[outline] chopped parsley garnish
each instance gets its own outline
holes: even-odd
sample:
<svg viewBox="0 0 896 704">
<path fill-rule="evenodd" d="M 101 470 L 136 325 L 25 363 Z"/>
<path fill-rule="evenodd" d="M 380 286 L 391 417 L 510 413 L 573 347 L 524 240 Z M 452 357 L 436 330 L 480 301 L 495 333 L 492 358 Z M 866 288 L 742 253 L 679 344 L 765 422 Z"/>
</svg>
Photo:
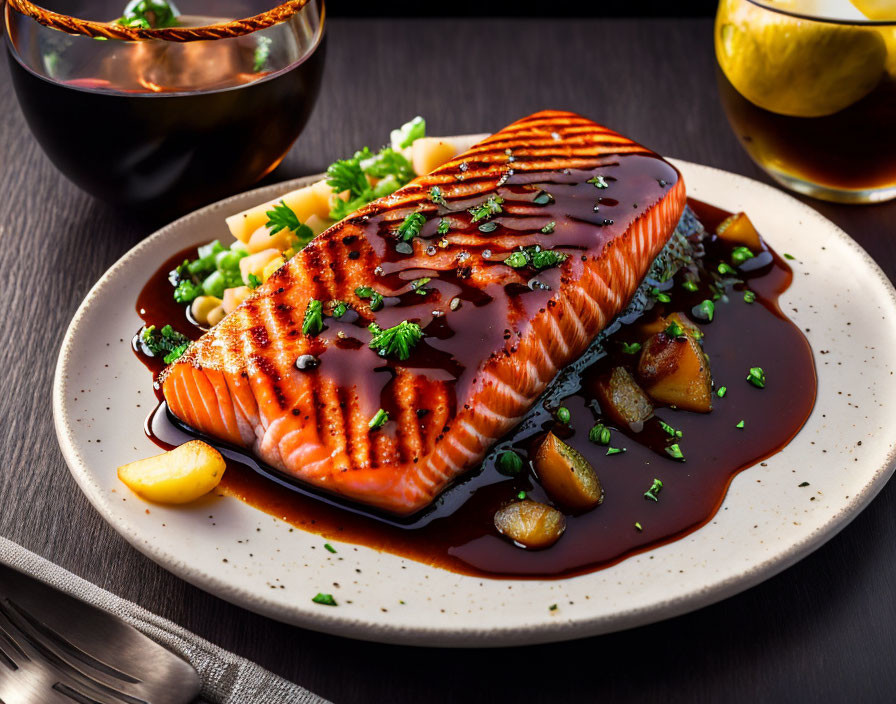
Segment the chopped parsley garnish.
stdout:
<svg viewBox="0 0 896 704">
<path fill-rule="evenodd" d="M 736 266 L 739 266 L 749 259 L 753 258 L 755 256 L 749 248 L 745 246 L 738 246 L 732 251 L 731 256 L 732 263 Z"/>
<path fill-rule="evenodd" d="M 262 280 L 253 273 L 249 273 L 247 277 L 247 284 L 250 289 L 255 289 L 262 284 Z"/>
<path fill-rule="evenodd" d="M 555 611 L 558 609 L 558 605 L 556 604 L 552 604 L 548 607 L 550 611 Z"/>
<path fill-rule="evenodd" d="M 356 198 L 364 195 L 369 189 L 369 183 L 360 163 L 363 153 L 358 151 L 353 158 L 338 160 L 330 165 L 327 170 L 327 183 L 335 192 L 349 191 L 349 199 Z"/>
<path fill-rule="evenodd" d="M 803 487 L 810 486 L 810 483 L 806 481 L 804 481 L 797 486 L 801 488 Z"/>
<path fill-rule="evenodd" d="M 538 205 L 547 205 L 555 201 L 554 200 L 553 196 L 545 191 L 538 191 L 538 193 L 532 202 Z"/>
<path fill-rule="evenodd" d="M 758 388 L 764 388 L 766 383 L 766 377 L 762 367 L 751 367 L 745 380 Z"/>
<path fill-rule="evenodd" d="M 672 321 L 663 331 L 665 335 L 673 339 L 681 339 L 685 337 L 685 332 L 681 325 L 675 321 Z"/>
<path fill-rule="evenodd" d="M 606 454 L 608 456 L 623 453 L 627 450 L 623 448 L 608 447 Z"/>
<path fill-rule="evenodd" d="M 321 301 L 314 299 L 310 299 L 305 312 L 302 327 L 302 332 L 306 335 L 317 335 L 322 331 L 324 326 L 323 321 L 323 307 Z"/>
<path fill-rule="evenodd" d="M 744 429 L 745 425 L 745 421 L 744 420 L 740 420 L 736 425 L 735 427 L 739 429 Z"/>
<path fill-rule="evenodd" d="M 600 175 L 597 175 L 592 178 L 587 180 L 587 183 L 592 184 L 599 189 L 603 189 L 608 188 L 608 184 L 606 181 L 604 176 Z"/>
<path fill-rule="evenodd" d="M 383 296 L 372 288 L 368 286 L 361 286 L 355 289 L 355 293 L 359 298 L 370 301 L 369 306 L 371 311 L 374 312 L 380 309 L 383 304 Z"/>
<path fill-rule="evenodd" d="M 750 304 L 756 301 L 756 295 L 753 291 L 747 290 L 743 294 L 743 298 L 744 302 Z"/>
<path fill-rule="evenodd" d="M 503 263 L 514 268 L 521 268 L 528 265 L 537 270 L 541 270 L 555 266 L 561 263 L 567 259 L 569 255 L 553 250 L 545 250 L 537 245 L 533 245 L 521 249 L 512 253 L 504 259 Z"/>
<path fill-rule="evenodd" d="M 377 352 L 382 356 L 393 356 L 401 360 L 407 360 L 413 347 L 419 342 L 423 335 L 420 325 L 405 320 L 393 327 L 383 330 L 373 322 L 368 328 L 374 337 L 369 344 L 370 348 Z"/>
<path fill-rule="evenodd" d="M 190 341 L 186 336 L 173 329 L 171 325 L 166 325 L 159 331 L 153 325 L 143 328 L 140 334 L 140 340 L 146 353 L 151 356 L 156 357 L 162 356 L 165 364 L 170 364 L 178 359 L 189 347 Z"/>
<path fill-rule="evenodd" d="M 203 287 L 190 279 L 185 278 L 179 281 L 174 292 L 174 298 L 177 303 L 191 303 L 194 299 L 203 294 Z"/>
<path fill-rule="evenodd" d="M 678 460 L 684 460 L 685 458 L 681 449 L 677 442 L 665 448 L 665 452 L 672 458 Z"/>
<path fill-rule="evenodd" d="M 557 418 L 561 423 L 568 424 L 571 419 L 571 413 L 567 407 L 562 406 L 557 409 L 556 414 Z"/>
<path fill-rule="evenodd" d="M 328 552 L 335 554 L 337 552 L 335 548 L 330 544 L 325 542 L 324 547 Z"/>
<path fill-rule="evenodd" d="M 691 292 L 695 292 L 698 290 L 698 286 L 694 281 L 687 280 L 682 283 L 682 287 L 687 290 Z"/>
<path fill-rule="evenodd" d="M 659 302 L 664 303 L 668 303 L 671 301 L 671 297 L 667 294 L 663 292 L 657 287 L 653 287 L 651 290 L 651 295 Z"/>
<path fill-rule="evenodd" d="M 150 29 L 174 27 L 180 24 L 178 19 L 179 13 L 174 7 L 164 0 L 132 0 L 125 8 L 121 17 L 116 20 L 117 24 L 128 27 Z"/>
<path fill-rule="evenodd" d="M 663 486 L 663 482 L 660 479 L 654 478 L 651 487 L 644 493 L 644 497 L 655 502 L 658 502 L 658 499 L 657 495 L 661 490 Z"/>
<path fill-rule="evenodd" d="M 661 420 L 660 419 L 659 424 L 663 431 L 672 437 L 681 438 L 683 435 L 682 431 L 677 430 L 670 425 Z"/>
<path fill-rule="evenodd" d="M 448 204 L 441 189 L 437 186 L 432 186 L 434 187 L 430 188 L 428 196 L 430 201 L 436 204 L 440 205 L 444 207 L 448 207 Z"/>
<path fill-rule="evenodd" d="M 497 466 L 499 472 L 507 476 L 516 477 L 520 476 L 523 465 L 523 460 L 515 451 L 505 451 L 498 457 Z"/>
<path fill-rule="evenodd" d="M 415 212 L 406 216 L 395 232 L 399 240 L 406 242 L 411 240 L 419 235 L 422 227 L 426 220 L 425 216 L 419 212 Z"/>
<path fill-rule="evenodd" d="M 635 522 L 634 526 L 637 531 L 642 532 L 643 530 L 643 528 L 640 522 Z"/>
<path fill-rule="evenodd" d="M 475 223 L 501 213 L 503 208 L 501 206 L 504 201 L 500 196 L 491 196 L 483 203 L 468 210 L 472 216 L 471 223 Z"/>
<path fill-rule="evenodd" d="M 712 300 L 706 299 L 692 308 L 692 313 L 697 318 L 709 322 L 713 321 L 715 306 Z"/>
<path fill-rule="evenodd" d="M 721 386 L 717 391 L 717 397 L 722 398 L 726 395 L 727 391 L 727 387 L 725 386 Z"/>
<path fill-rule="evenodd" d="M 518 492 L 517 497 L 520 500 L 525 500 L 527 497 L 527 492 L 523 490 L 522 490 Z"/>
<path fill-rule="evenodd" d="M 604 445 L 609 445 L 611 438 L 611 430 L 602 424 L 598 423 L 593 426 L 589 432 L 589 440 L 595 444 Z"/>
<path fill-rule="evenodd" d="M 336 318 L 340 318 L 348 311 L 348 306 L 345 302 L 337 300 L 338 301 L 333 301 L 333 305 L 331 311 L 332 317 Z"/>
<path fill-rule="evenodd" d="M 438 234 L 445 234 L 449 231 L 450 227 L 450 222 L 445 218 L 440 219 L 437 231 Z"/>
<path fill-rule="evenodd" d="M 370 430 L 377 430 L 383 427 L 389 419 L 389 413 L 383 409 L 381 407 L 374 416 L 369 420 L 368 426 Z"/>
<path fill-rule="evenodd" d="M 726 275 L 735 275 L 738 273 L 730 265 L 725 262 L 720 262 L 717 267 L 719 274 Z"/>
<path fill-rule="evenodd" d="M 339 606 L 331 594 L 319 593 L 312 598 L 313 602 L 318 604 L 330 606 Z"/>
<path fill-rule="evenodd" d="M 556 221 L 551 221 L 541 228 L 541 233 L 546 234 L 550 234 L 554 233 L 556 225 Z"/>
<path fill-rule="evenodd" d="M 783 253 L 784 258 L 790 260 L 794 260 L 797 258 L 796 257 L 790 254 L 785 252 L 786 253 Z"/>
<path fill-rule="evenodd" d="M 632 343 L 622 342 L 621 344 L 623 353 L 628 354 L 635 354 L 639 352 L 642 347 L 642 343 L 636 342 Z"/>
<path fill-rule="evenodd" d="M 418 279 L 414 280 L 411 284 L 411 290 L 418 294 L 423 296 L 427 295 L 428 291 L 424 288 L 426 284 L 431 281 L 431 277 L 425 277 Z"/>
<path fill-rule="evenodd" d="M 275 204 L 272 210 L 265 212 L 269 220 L 264 224 L 270 231 L 271 236 L 275 235 L 285 229 L 292 231 L 300 241 L 303 246 L 313 238 L 313 233 L 309 227 L 301 223 L 293 210 L 281 200 L 279 204 Z"/>
</svg>

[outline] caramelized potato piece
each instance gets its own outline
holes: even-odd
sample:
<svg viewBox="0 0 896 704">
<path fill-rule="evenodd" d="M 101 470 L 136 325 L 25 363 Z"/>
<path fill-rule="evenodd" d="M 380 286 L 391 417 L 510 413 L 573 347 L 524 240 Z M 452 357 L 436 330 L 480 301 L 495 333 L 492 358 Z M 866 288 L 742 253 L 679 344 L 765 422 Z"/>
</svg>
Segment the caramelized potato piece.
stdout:
<svg viewBox="0 0 896 704">
<path fill-rule="evenodd" d="M 759 235 L 749 218 L 744 212 L 740 212 L 727 218 L 718 226 L 716 234 L 722 239 L 733 244 L 746 246 L 755 253 L 761 251 L 762 247 Z"/>
<path fill-rule="evenodd" d="M 634 379 L 629 371 L 623 367 L 615 367 L 610 374 L 600 377 L 594 386 L 602 412 L 619 424 L 628 425 L 642 422 L 650 417 L 654 410 L 651 400 Z"/>
<path fill-rule="evenodd" d="M 676 322 L 684 332 L 684 337 L 676 339 L 663 332 L 655 334 L 643 345 L 638 368 L 638 374 L 648 395 L 657 402 L 668 404 L 686 410 L 705 413 L 712 410 L 712 382 L 709 362 L 698 342 L 698 328 L 677 313 L 666 317 L 667 325 Z"/>
<path fill-rule="evenodd" d="M 603 499 L 603 491 L 594 468 L 580 453 L 556 437 L 553 433 L 549 433 L 537 451 L 534 461 L 535 470 L 543 487 L 557 503 L 572 510 L 579 511 L 590 509 L 600 504 Z"/>
<path fill-rule="evenodd" d="M 118 468 L 118 478 L 137 494 L 145 499 L 159 503 L 176 504 L 191 502 L 212 490 L 220 483 L 225 469 L 224 459 L 216 449 L 199 440 L 192 440 L 168 452 L 124 465 Z"/>
<path fill-rule="evenodd" d="M 541 503 L 527 499 L 509 504 L 495 513 L 494 524 L 499 532 L 512 540 L 521 547 L 532 549 L 541 549 L 549 547 L 559 540 L 566 528 L 566 518 L 560 511 Z"/>
</svg>

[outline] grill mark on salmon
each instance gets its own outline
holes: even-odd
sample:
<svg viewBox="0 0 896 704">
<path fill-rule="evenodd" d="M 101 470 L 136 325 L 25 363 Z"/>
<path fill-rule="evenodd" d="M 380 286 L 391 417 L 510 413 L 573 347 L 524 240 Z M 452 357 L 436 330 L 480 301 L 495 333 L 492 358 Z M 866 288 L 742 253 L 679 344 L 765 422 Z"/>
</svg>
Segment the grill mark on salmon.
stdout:
<svg viewBox="0 0 896 704">
<path fill-rule="evenodd" d="M 318 487 L 396 514 L 410 514 L 428 505 L 455 477 L 477 466 L 489 447 L 522 418 L 560 369 L 575 359 L 625 305 L 675 227 L 685 203 L 684 185 L 675 169 L 649 150 L 572 112 L 544 111 L 514 123 L 428 174 L 323 232 L 162 374 L 162 389 L 172 413 L 198 431 L 250 449 L 267 464 Z M 419 322 L 425 334 L 406 361 L 382 358 L 369 348 L 371 321 L 386 329 L 404 320 Z M 540 271 L 512 268 L 502 263 L 512 249 L 535 245 L 569 255 L 561 265 Z M 341 318 L 324 317 L 325 329 L 315 337 L 300 333 L 309 299 L 319 299 L 328 313 L 334 300 L 345 300 L 352 308 Z M 422 212 L 427 219 L 409 254 L 396 252 L 394 230 L 411 212 Z M 497 195 L 503 198 L 502 211 L 474 224 L 468 210 Z M 354 293 L 359 286 L 371 286 L 385 297 L 385 306 L 375 312 Z M 303 372 L 294 365 L 302 354 L 315 354 L 321 365 Z M 382 407 L 390 420 L 379 430 L 369 430 L 368 421 Z M 442 188 L 448 209 L 428 199 L 431 186 Z M 413 279 L 431 277 L 423 297 L 409 288 Z M 443 216 L 452 226 L 445 236 L 435 232 Z M 606 178 L 606 189 L 586 182 L 596 174 Z M 542 190 L 550 195 L 550 203 L 534 202 Z M 483 222 L 496 223 L 493 231 L 478 229 Z M 541 231 L 551 221 L 556 223 L 552 234 Z"/>
</svg>

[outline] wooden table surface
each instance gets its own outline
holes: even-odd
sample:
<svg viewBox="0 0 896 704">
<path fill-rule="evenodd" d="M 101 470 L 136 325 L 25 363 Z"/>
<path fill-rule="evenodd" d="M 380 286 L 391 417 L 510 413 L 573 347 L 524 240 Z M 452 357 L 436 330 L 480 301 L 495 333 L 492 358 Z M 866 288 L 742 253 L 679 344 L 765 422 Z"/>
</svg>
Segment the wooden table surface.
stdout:
<svg viewBox="0 0 896 704">
<path fill-rule="evenodd" d="M 503 650 L 426 650 L 355 642 L 282 625 L 226 603 L 179 580 L 133 549 L 101 519 L 72 481 L 56 443 L 50 405 L 51 378 L 63 333 L 82 298 L 109 265 L 159 225 L 127 216 L 82 193 L 55 170 L 31 136 L 18 109 L 5 63 L 0 63 L 0 319 L 3 386 L 0 395 L 0 533 L 80 575 L 337 702 L 557 701 L 893 701 L 896 659 L 896 483 L 891 482 L 854 522 L 818 551 L 776 577 L 740 595 L 691 614 L 626 632 L 563 644 Z M 745 155 L 729 129 L 716 94 L 710 20 L 339 20 L 331 21 L 324 88 L 306 131 L 269 182 L 321 171 L 332 160 L 364 144 L 381 145 L 391 128 L 418 113 L 426 116 L 432 135 L 492 131 L 539 108 L 569 108 L 615 128 L 662 153 L 767 180 Z M 896 204 L 854 207 L 809 203 L 864 245 L 892 279 L 896 271 Z"/>
</svg>

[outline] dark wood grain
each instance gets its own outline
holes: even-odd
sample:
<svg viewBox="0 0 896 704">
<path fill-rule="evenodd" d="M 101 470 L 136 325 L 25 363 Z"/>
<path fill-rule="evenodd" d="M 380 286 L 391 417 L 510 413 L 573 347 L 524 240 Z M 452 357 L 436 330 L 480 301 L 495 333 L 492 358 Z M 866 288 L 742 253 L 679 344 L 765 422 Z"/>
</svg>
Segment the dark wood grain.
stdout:
<svg viewBox="0 0 896 704">
<path fill-rule="evenodd" d="M 55 171 L 30 135 L 17 108 L 5 66 L 0 66 L 0 307 L 2 390 L 0 394 L 0 533 L 96 583 L 146 607 L 337 702 L 560 701 L 664 702 L 719 701 L 893 701 L 892 682 L 896 680 L 896 484 L 890 483 L 872 505 L 838 536 L 799 564 L 754 589 L 689 615 L 627 632 L 565 644 L 498 651 L 437 651 L 364 644 L 288 627 L 230 605 L 175 578 L 131 548 L 99 517 L 76 487 L 56 445 L 49 400 L 55 358 L 64 330 L 86 290 L 117 258 L 159 224 L 134 219 L 84 195 Z M 364 144 L 380 144 L 390 128 L 418 113 L 427 116 L 432 134 L 489 131 L 542 107 L 571 108 L 615 128 L 661 152 L 766 180 L 741 150 L 729 129 L 716 96 L 710 20 L 541 20 L 332 21 L 324 89 L 306 132 L 270 181 L 320 171 L 333 158 Z M 848 207 L 810 203 L 862 243 L 892 277 L 896 271 L 896 205 Z"/>
</svg>

